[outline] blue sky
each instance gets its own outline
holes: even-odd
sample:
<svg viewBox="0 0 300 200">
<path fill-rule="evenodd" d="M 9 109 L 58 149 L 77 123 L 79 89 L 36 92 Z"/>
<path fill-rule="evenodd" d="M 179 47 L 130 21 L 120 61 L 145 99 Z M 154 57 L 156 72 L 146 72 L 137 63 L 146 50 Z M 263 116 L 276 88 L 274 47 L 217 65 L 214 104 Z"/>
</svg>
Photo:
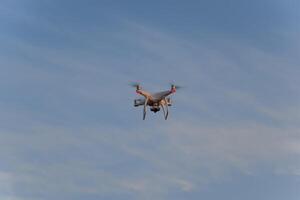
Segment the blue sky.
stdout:
<svg viewBox="0 0 300 200">
<path fill-rule="evenodd" d="M 72 200 L 117 199 L 169 199 L 282 200 L 295 200 L 300 198 L 300 126 L 299 55 L 300 51 L 299 2 L 291 0 L 283 1 L 260 0 L 246 1 L 241 0 L 163 1 L 127 1 L 15 0 L 3 0 L 0 6 L 0 111 L 0 198 L 6 200 L 37 200 L 68 199 Z M 146 120 L 142 121 L 142 110 L 133 106 L 133 100 L 136 96 L 134 89 L 127 86 L 130 81 L 140 81 L 145 89 L 156 91 L 169 88 L 168 83 L 174 82 L 187 87 L 174 95 L 169 120 L 164 122 L 162 113 L 149 113 Z"/>
</svg>

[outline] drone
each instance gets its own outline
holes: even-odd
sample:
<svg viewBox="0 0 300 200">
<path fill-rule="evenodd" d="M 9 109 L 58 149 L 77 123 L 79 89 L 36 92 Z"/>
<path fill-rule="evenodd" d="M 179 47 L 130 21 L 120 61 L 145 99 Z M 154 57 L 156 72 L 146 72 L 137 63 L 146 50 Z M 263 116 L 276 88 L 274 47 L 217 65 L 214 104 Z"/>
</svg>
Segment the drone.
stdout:
<svg viewBox="0 0 300 200">
<path fill-rule="evenodd" d="M 175 93 L 177 89 L 182 88 L 179 86 L 175 86 L 177 85 L 171 84 L 170 90 L 163 91 L 155 93 L 150 93 L 142 89 L 139 83 L 132 83 L 131 86 L 136 88 L 136 93 L 144 97 L 145 98 L 134 99 L 134 107 L 143 106 L 143 120 L 145 120 L 147 108 L 145 107 L 149 106 L 151 111 L 155 113 L 159 111 L 162 109 L 164 115 L 164 119 L 167 120 L 169 112 L 168 107 L 172 105 L 171 102 L 171 98 L 167 96 Z"/>
</svg>

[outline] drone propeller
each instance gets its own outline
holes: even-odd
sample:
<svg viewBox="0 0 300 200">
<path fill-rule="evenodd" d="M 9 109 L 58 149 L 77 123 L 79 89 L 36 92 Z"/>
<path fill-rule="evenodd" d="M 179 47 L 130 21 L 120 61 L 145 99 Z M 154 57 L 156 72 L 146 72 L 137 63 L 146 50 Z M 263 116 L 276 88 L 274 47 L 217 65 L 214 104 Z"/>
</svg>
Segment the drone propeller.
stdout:
<svg viewBox="0 0 300 200">
<path fill-rule="evenodd" d="M 170 83 L 171 87 L 172 90 L 176 90 L 181 89 L 184 87 L 177 85 L 173 84 L 175 83 Z"/>
<path fill-rule="evenodd" d="M 137 82 L 134 82 L 130 83 L 130 86 L 134 87 L 138 90 L 142 89 L 141 88 L 140 85 L 141 84 Z"/>
</svg>

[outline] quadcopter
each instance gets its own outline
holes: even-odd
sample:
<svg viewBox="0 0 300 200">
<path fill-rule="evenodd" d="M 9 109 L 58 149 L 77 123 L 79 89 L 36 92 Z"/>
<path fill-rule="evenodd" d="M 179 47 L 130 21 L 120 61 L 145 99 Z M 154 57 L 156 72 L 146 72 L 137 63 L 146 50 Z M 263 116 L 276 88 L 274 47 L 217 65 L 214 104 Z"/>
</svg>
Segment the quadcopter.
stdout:
<svg viewBox="0 0 300 200">
<path fill-rule="evenodd" d="M 130 85 L 136 88 L 136 93 L 144 97 L 144 98 L 135 99 L 134 102 L 134 107 L 143 106 L 143 120 L 145 120 L 147 108 L 145 107 L 149 106 L 151 111 L 155 113 L 159 111 L 160 111 L 160 107 L 163 111 L 165 121 L 166 120 L 167 120 L 169 112 L 168 107 L 172 105 L 171 102 L 171 98 L 167 96 L 175 93 L 177 88 L 178 90 L 180 87 L 173 84 L 171 86 L 170 90 L 163 91 L 155 93 L 150 93 L 146 91 L 142 90 L 139 83 L 134 83 Z"/>
</svg>

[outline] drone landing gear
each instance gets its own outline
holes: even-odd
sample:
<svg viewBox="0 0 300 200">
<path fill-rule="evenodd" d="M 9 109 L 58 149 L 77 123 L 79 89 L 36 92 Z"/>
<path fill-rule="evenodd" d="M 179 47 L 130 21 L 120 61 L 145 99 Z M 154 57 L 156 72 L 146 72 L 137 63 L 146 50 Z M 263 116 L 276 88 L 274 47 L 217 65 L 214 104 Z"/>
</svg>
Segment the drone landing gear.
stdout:
<svg viewBox="0 0 300 200">
<path fill-rule="evenodd" d="M 148 98 L 147 97 L 144 104 L 143 115 L 143 120 L 145 120 L 146 114 L 146 107 L 148 102 Z"/>
<path fill-rule="evenodd" d="M 164 105 L 161 105 L 163 112 L 165 120 L 167 120 L 168 116 L 168 105 L 166 105 L 166 109 L 165 111 Z"/>
</svg>

